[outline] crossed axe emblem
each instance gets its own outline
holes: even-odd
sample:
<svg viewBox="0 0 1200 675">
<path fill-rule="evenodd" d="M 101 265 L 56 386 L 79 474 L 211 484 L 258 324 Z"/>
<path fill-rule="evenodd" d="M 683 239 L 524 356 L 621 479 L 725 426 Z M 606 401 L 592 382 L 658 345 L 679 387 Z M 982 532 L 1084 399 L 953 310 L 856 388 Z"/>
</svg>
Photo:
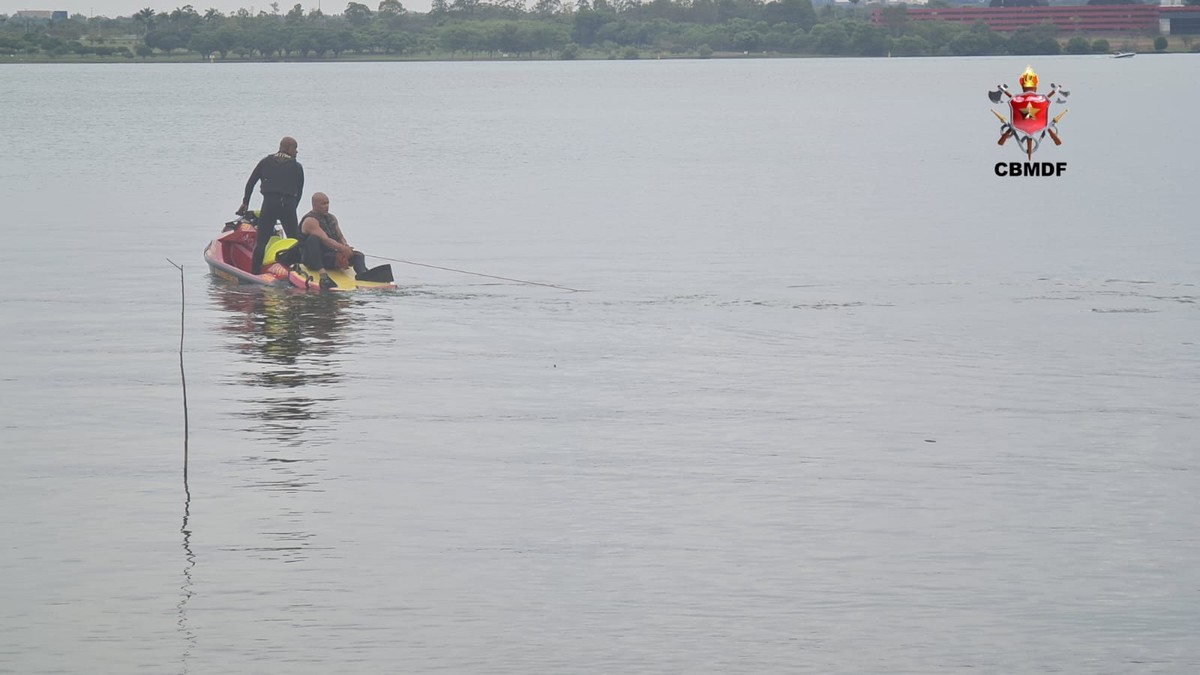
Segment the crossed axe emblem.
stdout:
<svg viewBox="0 0 1200 675">
<path fill-rule="evenodd" d="M 1069 110 L 1065 109 L 1049 121 L 1042 130 L 1028 133 L 1014 127 L 1011 122 L 1000 113 L 991 108 L 992 113 L 1001 121 L 1001 135 L 998 141 L 998 145 L 1003 146 L 1010 137 L 1015 137 L 1031 161 L 1032 155 L 1038 148 L 1042 139 L 1048 135 L 1056 146 L 1062 144 L 1056 125 Z M 1047 103 L 1057 95 L 1056 103 L 1066 103 L 1066 99 L 1071 93 L 1060 85 L 1051 82 L 1051 90 L 1045 97 Z M 1013 99 L 1013 95 L 1005 84 L 999 84 L 996 90 L 988 92 L 989 99 L 994 103 L 999 103 L 1003 100 Z M 1036 94 L 1036 83 L 1033 88 L 1022 93 L 1028 94 Z"/>
</svg>

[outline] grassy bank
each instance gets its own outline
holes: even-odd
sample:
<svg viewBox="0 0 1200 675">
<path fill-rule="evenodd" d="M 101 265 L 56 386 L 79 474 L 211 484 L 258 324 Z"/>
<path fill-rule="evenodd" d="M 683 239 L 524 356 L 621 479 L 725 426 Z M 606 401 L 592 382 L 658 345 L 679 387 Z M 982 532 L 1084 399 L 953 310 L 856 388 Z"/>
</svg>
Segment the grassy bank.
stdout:
<svg viewBox="0 0 1200 675">
<path fill-rule="evenodd" d="M 494 55 L 439 52 L 416 54 L 345 54 L 337 56 L 273 58 L 227 56 L 206 58 L 194 53 L 182 52 L 144 56 L 122 56 L 22 54 L 0 55 L 0 63 L 43 64 L 49 63 L 72 64 L 129 63 L 151 64 L 190 63 L 293 63 L 386 62 L 466 62 L 479 61 L 494 62 L 517 61 L 585 60 L 743 59 L 780 58 L 882 58 L 783 53 L 766 51 L 752 52 L 741 51 L 669 52 L 650 48 L 642 49 L 624 47 L 613 49 L 581 49 L 568 60 L 557 54 L 513 55 Z M 1167 49 L 1157 52 L 1154 48 L 1155 36 L 1091 35 L 1088 40 L 1107 39 L 1112 52 L 1135 52 L 1142 56 L 1160 53 L 1200 53 L 1200 38 L 1169 36 Z M 1107 52 L 1082 56 L 1105 57 Z M 921 58 L 964 58 L 954 56 Z M 1060 41 L 1065 48 L 1065 38 Z"/>
</svg>

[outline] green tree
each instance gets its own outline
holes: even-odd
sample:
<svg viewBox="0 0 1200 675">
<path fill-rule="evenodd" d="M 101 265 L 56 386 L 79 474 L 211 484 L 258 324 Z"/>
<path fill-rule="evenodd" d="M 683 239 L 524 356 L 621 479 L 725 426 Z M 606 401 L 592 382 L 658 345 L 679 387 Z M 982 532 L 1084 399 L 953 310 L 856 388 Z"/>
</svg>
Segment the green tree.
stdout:
<svg viewBox="0 0 1200 675">
<path fill-rule="evenodd" d="M 690 9 L 688 16 L 689 20 L 696 23 L 707 25 L 716 24 L 719 20 L 719 12 L 717 4 L 714 0 L 693 0 Z"/>
<path fill-rule="evenodd" d="M 1105 53 L 1110 51 L 1110 45 L 1108 40 L 1102 38 L 1092 41 L 1091 48 L 1092 52 L 1097 53 Z"/>
<path fill-rule="evenodd" d="M 439 24 L 445 20 L 449 13 L 449 6 L 446 0 L 431 0 L 431 8 L 428 16 L 435 21 L 434 22 Z"/>
<path fill-rule="evenodd" d="M 199 24 L 202 20 L 202 18 L 192 5 L 188 4 L 174 10 L 170 13 L 169 17 L 172 22 L 180 23 L 192 26 Z"/>
<path fill-rule="evenodd" d="M 569 43 L 569 39 L 566 27 L 560 24 L 544 22 L 534 22 L 528 24 L 526 29 L 530 32 L 529 39 L 533 50 L 540 52 L 551 52 L 565 49 Z"/>
<path fill-rule="evenodd" d="M 1061 53 L 1061 48 L 1057 40 L 1050 36 L 1038 34 L 1037 29 L 1016 31 L 1009 38 L 1006 46 L 1009 53 L 1015 55 L 1054 55 Z"/>
<path fill-rule="evenodd" d="M 501 14 L 515 16 L 519 16 L 525 14 L 525 5 L 524 0 L 492 0 L 492 5 L 501 11 Z"/>
<path fill-rule="evenodd" d="M 894 39 L 892 43 L 892 52 L 897 56 L 924 56 L 929 54 L 930 50 L 930 44 L 923 38 L 916 35 L 906 35 Z"/>
<path fill-rule="evenodd" d="M 883 28 L 869 23 L 856 21 L 849 24 L 852 28 L 850 35 L 850 52 L 865 56 L 881 56 L 887 52 L 888 44 L 887 37 Z"/>
<path fill-rule="evenodd" d="M 339 45 L 339 41 L 334 31 L 317 29 L 313 33 L 314 40 L 313 47 L 316 52 L 318 57 L 323 57 L 328 53 L 334 53 L 336 56 Z"/>
<path fill-rule="evenodd" d="M 579 44 L 586 46 L 594 43 L 599 32 L 605 25 L 615 20 L 615 15 L 609 12 L 599 11 L 592 9 L 578 9 L 573 19 L 573 40 Z"/>
<path fill-rule="evenodd" d="M 382 42 L 382 47 L 387 53 L 394 54 L 403 54 L 412 50 L 412 40 L 408 35 L 402 32 L 390 32 L 384 38 Z"/>
<path fill-rule="evenodd" d="M 1073 36 L 1067 43 L 1065 47 L 1065 52 L 1072 54 L 1083 54 L 1091 52 L 1091 46 L 1086 38 L 1079 36 Z"/>
<path fill-rule="evenodd" d="M 839 23 L 820 23 L 813 27 L 811 34 L 813 47 L 818 53 L 827 54 L 841 54 L 845 53 L 849 44 L 849 36 L 843 26 Z"/>
<path fill-rule="evenodd" d="M 519 24 L 509 21 L 490 24 L 488 31 L 487 40 L 489 51 L 498 51 L 505 54 L 523 54 L 533 51 L 529 46 L 528 33 L 522 30 Z"/>
<path fill-rule="evenodd" d="M 279 24 L 273 22 L 269 24 L 260 24 L 246 36 L 246 43 L 252 45 L 264 58 L 272 58 L 278 53 L 284 53 L 289 40 Z"/>
<path fill-rule="evenodd" d="M 408 12 L 398 0 L 382 0 L 379 4 L 378 17 L 387 27 L 394 30 L 403 27 L 407 22 L 409 16 Z"/>
<path fill-rule="evenodd" d="M 311 29 L 300 29 L 293 33 L 289 42 L 289 50 L 296 53 L 302 58 L 307 58 L 309 52 L 315 51 L 315 37 Z"/>
<path fill-rule="evenodd" d="M 203 58 L 209 58 L 211 55 L 221 51 L 221 44 L 214 33 L 209 31 L 201 31 L 194 33 L 187 46 L 190 51 L 197 53 Z"/>
<path fill-rule="evenodd" d="M 343 16 L 347 22 L 356 27 L 363 27 L 370 23 L 372 16 L 372 12 L 367 5 L 357 2 L 351 1 L 343 12 Z"/>
<path fill-rule="evenodd" d="M 952 54 L 960 56 L 976 56 L 992 54 L 992 45 L 987 35 L 968 31 L 958 35 L 949 41 L 947 46 Z"/>
<path fill-rule="evenodd" d="M 450 12 L 461 17 L 470 18 L 474 16 L 478 13 L 481 4 L 480 0 L 453 0 L 450 6 Z"/>
<path fill-rule="evenodd" d="M 733 37 L 733 45 L 735 49 L 745 52 L 756 52 L 760 50 L 763 39 L 762 35 L 756 31 L 743 31 L 736 33 Z"/>
<path fill-rule="evenodd" d="M 133 14 L 134 20 L 141 24 L 143 29 L 143 36 L 149 33 L 153 28 L 155 24 L 155 18 L 156 12 L 151 8 L 147 7 Z"/>
<path fill-rule="evenodd" d="M 334 32 L 333 37 L 331 51 L 336 55 L 340 55 L 346 53 L 360 53 L 365 51 L 365 40 L 361 38 L 358 33 L 348 28 L 343 28 Z"/>
<path fill-rule="evenodd" d="M 769 23 L 783 23 L 802 26 L 805 30 L 811 29 L 816 22 L 816 13 L 810 0 L 775 0 L 764 5 L 762 11 L 763 19 Z"/>
<path fill-rule="evenodd" d="M 177 49 L 185 48 L 188 42 L 180 32 L 168 29 L 154 30 L 147 34 L 144 39 L 145 44 L 150 47 L 164 52 L 169 53 Z"/>
<path fill-rule="evenodd" d="M 215 36 L 218 50 L 222 59 L 226 58 L 229 53 L 244 45 L 253 42 L 246 38 L 243 30 L 233 23 L 227 23 L 218 29 Z"/>
<path fill-rule="evenodd" d="M 1153 43 L 1154 49 L 1157 51 L 1164 51 L 1168 46 L 1168 41 L 1166 37 L 1161 35 L 1156 37 Z"/>
<path fill-rule="evenodd" d="M 441 30 L 441 44 L 442 48 L 452 53 L 462 52 L 473 53 L 479 50 L 482 39 L 477 27 L 473 24 L 456 22 L 448 25 Z"/>
</svg>

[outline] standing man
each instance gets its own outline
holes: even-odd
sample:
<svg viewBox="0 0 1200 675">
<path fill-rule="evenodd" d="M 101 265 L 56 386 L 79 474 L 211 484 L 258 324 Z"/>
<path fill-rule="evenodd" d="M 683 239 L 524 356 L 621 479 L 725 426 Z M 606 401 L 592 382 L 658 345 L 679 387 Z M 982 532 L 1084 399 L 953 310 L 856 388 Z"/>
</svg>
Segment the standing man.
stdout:
<svg viewBox="0 0 1200 675">
<path fill-rule="evenodd" d="M 255 184 L 261 181 L 263 203 L 257 223 L 257 235 L 251 273 L 261 274 L 264 253 L 277 221 L 281 222 L 286 235 L 290 238 L 296 238 L 299 234 L 296 212 L 304 184 L 303 168 L 296 160 L 298 145 L 294 138 L 285 136 L 281 139 L 278 152 L 263 158 L 255 167 L 245 187 L 244 199 L 236 213 L 241 215 L 247 212 Z"/>
<path fill-rule="evenodd" d="M 329 212 L 329 198 L 323 193 L 317 192 L 312 195 L 312 210 L 301 219 L 301 231 L 299 244 L 302 248 L 302 263 L 319 274 L 319 285 L 322 290 L 336 288 L 336 284 L 328 275 L 326 268 L 337 268 L 353 266 L 357 275 L 366 271 L 365 258 L 363 254 L 354 250 L 346 241 L 336 217 Z"/>
</svg>

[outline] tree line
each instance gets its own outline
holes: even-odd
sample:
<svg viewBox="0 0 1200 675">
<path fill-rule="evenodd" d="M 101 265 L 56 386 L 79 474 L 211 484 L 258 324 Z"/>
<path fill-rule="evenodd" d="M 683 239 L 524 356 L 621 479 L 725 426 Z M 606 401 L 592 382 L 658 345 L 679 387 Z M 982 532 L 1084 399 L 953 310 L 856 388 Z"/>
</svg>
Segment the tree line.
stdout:
<svg viewBox="0 0 1200 675">
<path fill-rule="evenodd" d="M 453 58 L 635 58 L 670 55 L 709 57 L 718 53 L 849 56 L 1026 55 L 1109 50 L 1107 41 L 1074 36 L 1064 44 L 1054 25 L 1046 24 L 1013 33 L 998 33 L 981 24 L 907 20 L 902 4 L 883 8 L 881 24 L 871 22 L 866 8 L 825 6 L 816 11 L 810 0 L 580 0 L 566 5 L 560 0 L 536 0 L 531 9 L 521 0 L 434 0 L 429 13 L 410 12 L 397 0 L 383 0 L 374 7 L 350 1 L 341 14 L 328 14 L 296 4 L 284 12 L 277 3 L 253 15 L 246 8 L 227 15 L 213 8 L 200 13 L 190 4 L 165 13 L 146 8 L 129 17 L 87 17 L 77 13 L 64 21 L 38 22 L 0 16 L 0 56 L 46 58 L 124 57 L 129 58 L 194 57 L 200 59 Z"/>
</svg>

